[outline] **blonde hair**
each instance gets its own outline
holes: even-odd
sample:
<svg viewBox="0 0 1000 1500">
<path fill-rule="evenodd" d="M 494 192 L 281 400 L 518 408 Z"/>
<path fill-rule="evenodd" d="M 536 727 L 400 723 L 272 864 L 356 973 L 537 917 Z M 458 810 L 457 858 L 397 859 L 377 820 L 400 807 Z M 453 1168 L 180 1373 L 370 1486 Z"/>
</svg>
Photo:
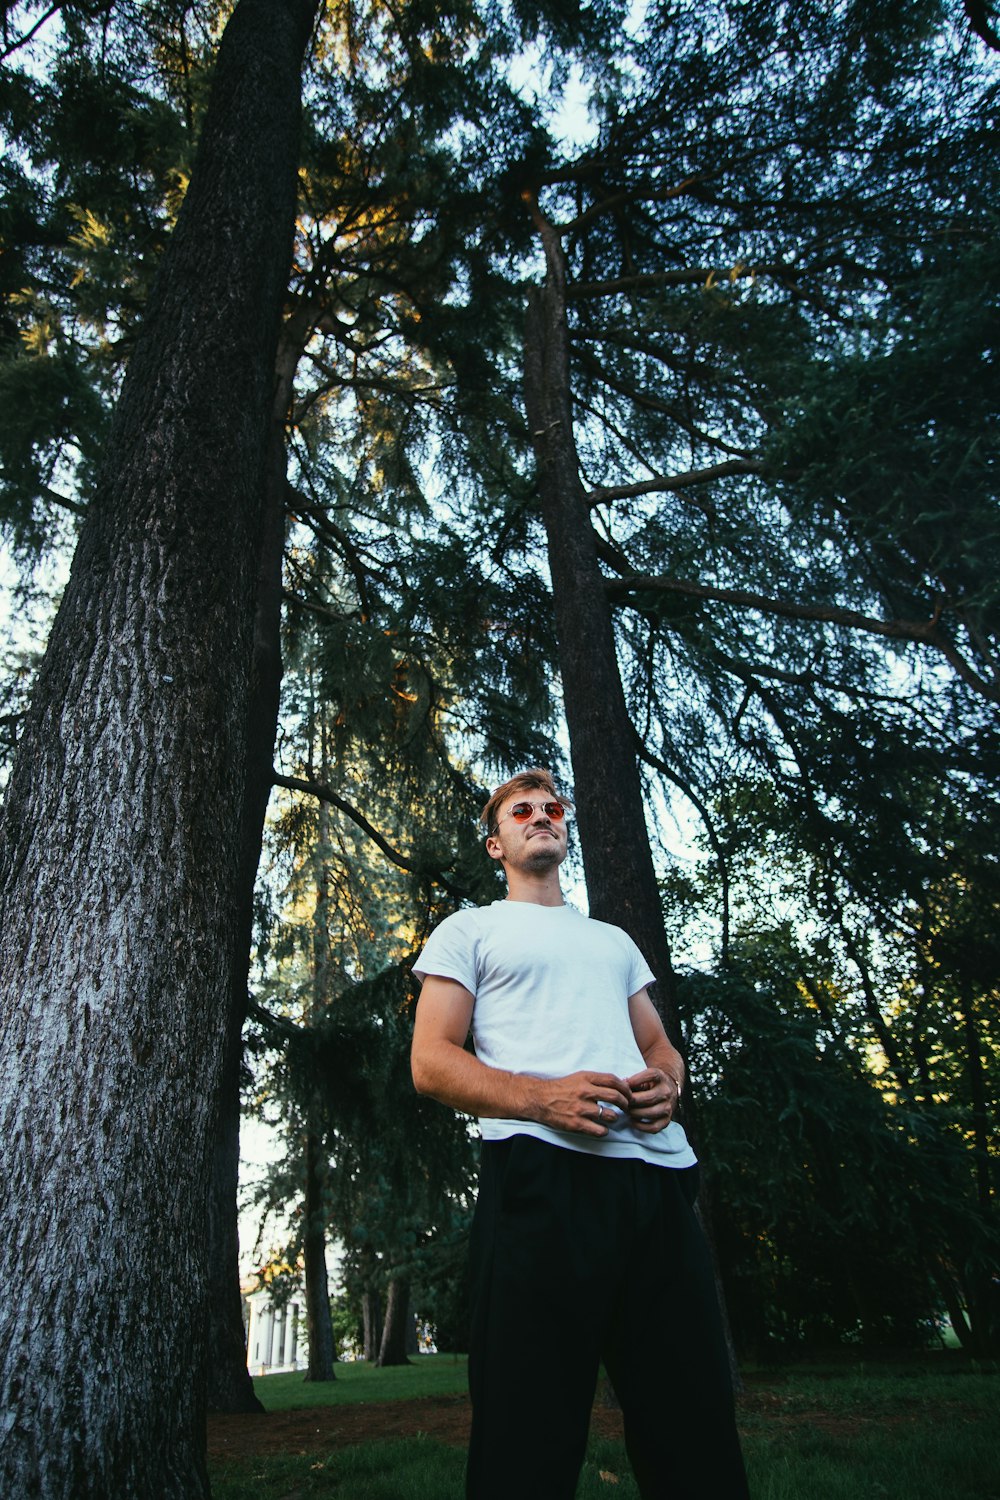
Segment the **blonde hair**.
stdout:
<svg viewBox="0 0 1000 1500">
<path fill-rule="evenodd" d="M 526 770 L 512 777 L 495 790 L 480 814 L 480 820 L 484 825 L 488 836 L 496 833 L 497 823 L 497 815 L 502 804 L 513 795 L 530 790 L 542 790 L 568 807 L 574 806 L 570 800 L 557 791 L 551 772 L 544 768 L 537 767 Z"/>
</svg>

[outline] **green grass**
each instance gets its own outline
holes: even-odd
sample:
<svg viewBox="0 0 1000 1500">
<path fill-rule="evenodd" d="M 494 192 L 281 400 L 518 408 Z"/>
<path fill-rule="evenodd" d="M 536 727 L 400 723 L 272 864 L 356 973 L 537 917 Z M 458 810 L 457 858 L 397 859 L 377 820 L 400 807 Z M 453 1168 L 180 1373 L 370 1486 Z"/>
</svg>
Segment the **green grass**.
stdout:
<svg viewBox="0 0 1000 1500">
<path fill-rule="evenodd" d="M 747 1403 L 752 1405 L 757 1392 L 767 1392 L 785 1414 L 798 1414 L 819 1408 L 829 1415 L 871 1418 L 878 1416 L 901 1416 L 931 1407 L 942 1413 L 957 1406 L 985 1416 L 996 1409 L 1000 1394 L 1000 1369 L 983 1370 L 967 1363 L 949 1361 L 938 1367 L 930 1363 L 915 1363 L 898 1366 L 798 1367 L 783 1371 L 745 1371 Z"/>
<path fill-rule="evenodd" d="M 751 1374 L 739 1418 L 754 1500 L 1000 1500 L 1000 1374 L 949 1361 L 947 1366 L 926 1362 L 897 1367 L 829 1367 Z M 462 1500 L 465 1454 L 428 1438 L 417 1437 L 301 1456 L 221 1462 L 211 1475 L 215 1500 L 440 1500 Z M 392 1399 L 464 1391 L 465 1368 L 447 1356 L 423 1356 L 410 1367 L 394 1371 L 344 1366 L 332 1387 L 308 1386 L 297 1376 L 275 1376 L 254 1382 L 264 1404 L 272 1410 L 315 1405 L 323 1401 Z M 590 1445 L 576 1500 L 639 1500 L 621 1444 L 597 1439 Z M 601 1471 L 618 1479 L 614 1484 L 601 1477 Z"/>
<path fill-rule="evenodd" d="M 464 1453 L 437 1442 L 418 1437 L 367 1444 L 329 1454 L 319 1453 L 304 1457 L 262 1458 L 238 1463 L 229 1459 L 211 1472 L 213 1500 L 303 1500 L 323 1500 L 334 1495 L 339 1500 L 453 1500 L 461 1500 L 464 1478 Z"/>
<path fill-rule="evenodd" d="M 381 1369 L 360 1361 L 337 1363 L 334 1382 L 306 1383 L 301 1372 L 260 1377 L 254 1380 L 254 1391 L 268 1412 L 347 1403 L 408 1399 L 413 1397 L 465 1394 L 467 1390 L 467 1364 L 465 1356 L 439 1355 L 413 1356 L 410 1365 Z"/>
<path fill-rule="evenodd" d="M 754 1500 L 957 1500 L 1000 1500 L 1000 1376 L 953 1364 L 939 1368 L 920 1363 L 887 1371 L 884 1367 L 803 1371 L 762 1381 L 749 1379 L 750 1406 L 742 1408 L 740 1423 Z M 762 1410 L 753 1397 L 764 1392 L 773 1406 Z"/>
<path fill-rule="evenodd" d="M 231 1460 L 217 1466 L 212 1475 L 213 1500 L 324 1500 L 336 1496 L 338 1500 L 463 1500 L 465 1453 L 428 1438 L 418 1437 L 367 1444 L 325 1455 L 248 1461 L 238 1464 Z M 622 1444 L 597 1442 L 588 1455 L 577 1492 L 578 1500 L 640 1500 L 629 1471 Z M 601 1478 L 601 1472 L 614 1474 L 617 1484 Z"/>
<path fill-rule="evenodd" d="M 760 1431 L 745 1433 L 744 1446 L 753 1500 L 942 1500 L 1000 1500 L 1000 1447 L 994 1434 L 968 1421 L 936 1423 L 929 1412 L 927 1421 L 903 1431 L 882 1429 L 853 1436 L 808 1423 L 776 1435 Z"/>
</svg>

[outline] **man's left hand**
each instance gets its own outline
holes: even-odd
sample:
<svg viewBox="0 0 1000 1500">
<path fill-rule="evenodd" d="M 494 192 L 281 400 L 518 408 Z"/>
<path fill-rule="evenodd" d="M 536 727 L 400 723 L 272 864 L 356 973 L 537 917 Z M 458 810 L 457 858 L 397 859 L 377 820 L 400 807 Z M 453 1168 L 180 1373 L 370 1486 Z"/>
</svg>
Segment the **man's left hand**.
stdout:
<svg viewBox="0 0 1000 1500">
<path fill-rule="evenodd" d="M 646 1133 L 656 1133 L 665 1129 L 676 1113 L 680 1097 L 677 1081 L 662 1069 L 651 1068 L 634 1075 L 626 1080 L 634 1097 L 629 1113 L 632 1123 L 637 1130 Z"/>
</svg>

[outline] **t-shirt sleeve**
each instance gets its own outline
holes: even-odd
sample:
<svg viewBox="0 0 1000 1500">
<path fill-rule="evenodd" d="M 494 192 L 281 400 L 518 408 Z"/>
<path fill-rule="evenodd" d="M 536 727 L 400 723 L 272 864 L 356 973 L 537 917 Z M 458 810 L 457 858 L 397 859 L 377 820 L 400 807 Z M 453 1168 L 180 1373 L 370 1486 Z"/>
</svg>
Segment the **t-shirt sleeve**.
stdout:
<svg viewBox="0 0 1000 1500">
<path fill-rule="evenodd" d="M 629 952 L 629 971 L 627 995 L 631 997 L 647 986 L 656 982 L 656 978 L 634 941 L 626 933 L 625 938 Z"/>
<path fill-rule="evenodd" d="M 429 974 L 455 980 L 462 985 L 475 997 L 477 991 L 476 934 L 472 924 L 475 916 L 471 911 L 457 912 L 445 919 L 432 933 L 413 967 L 413 972 L 422 982 Z"/>
</svg>

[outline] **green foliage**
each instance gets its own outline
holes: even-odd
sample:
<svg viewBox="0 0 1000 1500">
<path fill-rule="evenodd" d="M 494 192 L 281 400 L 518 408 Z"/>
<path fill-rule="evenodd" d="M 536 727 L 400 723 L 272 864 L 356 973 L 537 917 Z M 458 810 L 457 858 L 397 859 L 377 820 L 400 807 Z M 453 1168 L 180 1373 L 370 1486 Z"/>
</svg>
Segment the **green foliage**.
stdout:
<svg viewBox="0 0 1000 1500">
<path fill-rule="evenodd" d="M 962 1149 L 934 1139 L 934 1124 L 888 1106 L 853 1058 L 824 1038 L 818 1019 L 782 989 L 774 949 L 758 958 L 771 977 L 754 988 L 733 978 L 711 983 L 711 1009 L 692 1014 L 702 1055 L 711 1057 L 719 1075 L 700 1116 L 704 1155 L 708 1162 L 718 1250 L 725 1269 L 729 1312 L 738 1346 L 762 1358 L 782 1349 L 825 1346 L 847 1340 L 871 1347 L 927 1343 L 936 1293 L 923 1245 L 929 1230 L 938 1243 L 956 1169 L 962 1169 Z"/>
<path fill-rule="evenodd" d="M 995 1335 L 996 1308 L 981 1280 L 1000 1255 L 1000 1236 L 984 1174 L 993 1172 L 977 1127 L 962 1059 L 968 1042 L 945 980 L 941 1011 L 932 1010 L 928 995 L 900 993 L 895 1028 L 875 1014 L 890 1067 L 877 1069 L 873 1044 L 863 1038 L 871 1013 L 836 974 L 836 943 L 795 941 L 791 924 L 769 931 L 758 912 L 755 927 L 732 946 L 729 968 L 714 975 L 689 975 L 681 985 L 681 1002 L 705 1089 L 698 1127 L 710 1179 L 717 1246 L 725 1271 L 730 1315 L 740 1348 L 762 1355 L 783 1348 L 855 1341 L 869 1347 L 926 1343 L 944 1312 L 977 1325 L 980 1349 L 988 1350 Z M 911 1041 L 924 1050 L 910 1075 L 891 1038 L 903 1049 L 911 1006 L 920 1008 Z"/>
<path fill-rule="evenodd" d="M 953 246 L 891 289 L 879 317 L 856 344 L 807 372 L 785 430 L 775 437 L 774 462 L 795 472 L 794 501 L 810 525 L 835 544 L 851 546 L 860 578 L 882 597 L 890 615 L 921 620 L 945 609 L 945 629 L 969 634 L 976 656 L 997 630 L 998 523 L 995 488 L 998 437 L 995 363 L 989 355 L 997 339 L 1000 285 L 987 236 Z"/>
<path fill-rule="evenodd" d="M 92 488 L 111 408 L 147 293 L 189 173 L 192 117 L 178 113 L 168 77 L 156 64 L 162 60 L 158 28 L 163 17 L 118 14 L 95 33 L 83 15 L 65 7 L 61 27 L 46 31 L 45 66 L 19 66 L 31 53 L 16 54 L 0 88 L 0 126 L 9 144 L 2 171 L 0 286 L 6 308 L 0 331 L 0 525 L 30 566 L 32 557 L 65 543 L 51 519 L 53 506 L 83 507 Z"/>
</svg>

